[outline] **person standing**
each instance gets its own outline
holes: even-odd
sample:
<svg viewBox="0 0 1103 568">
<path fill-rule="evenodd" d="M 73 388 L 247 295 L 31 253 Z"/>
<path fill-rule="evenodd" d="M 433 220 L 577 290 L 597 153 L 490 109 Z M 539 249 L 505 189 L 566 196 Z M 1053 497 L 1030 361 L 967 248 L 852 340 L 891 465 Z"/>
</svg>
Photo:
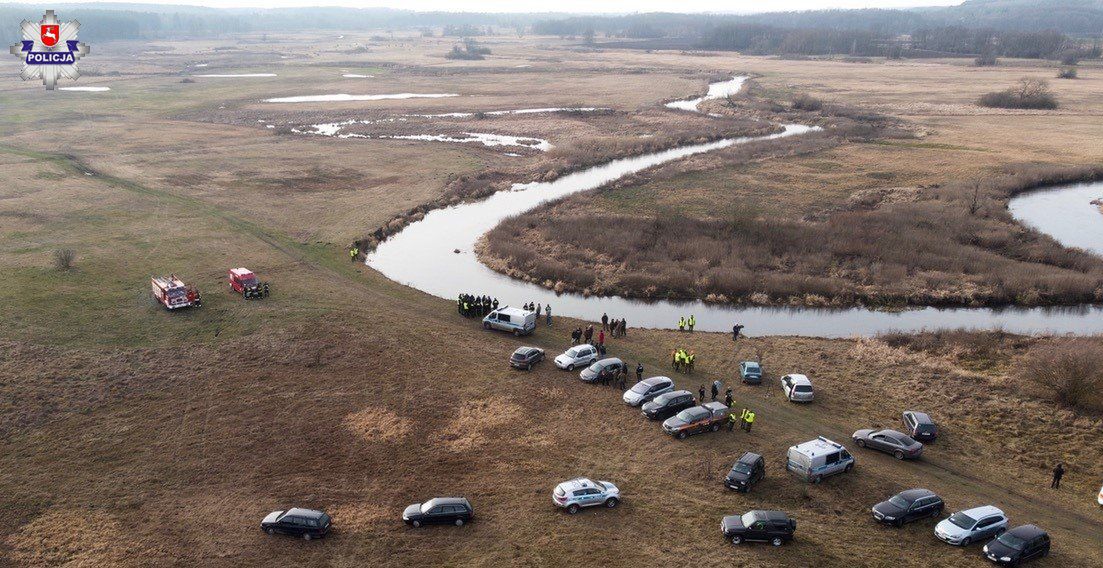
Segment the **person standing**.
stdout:
<svg viewBox="0 0 1103 568">
<path fill-rule="evenodd" d="M 584 338 L 586 343 L 591 343 L 594 329 L 592 324 L 588 325 L 584 333 Z"/>
<path fill-rule="evenodd" d="M 641 363 L 638 362 L 636 369 L 636 373 L 637 381 L 638 382 L 642 381 L 643 371 L 644 373 L 644 368 Z"/>
<path fill-rule="evenodd" d="M 605 341 L 605 330 L 603 329 L 598 332 L 598 344 L 599 346 L 603 346 Z"/>
<path fill-rule="evenodd" d="M 727 388 L 725 395 L 725 405 L 731 408 L 734 402 L 732 388 Z"/>
<path fill-rule="evenodd" d="M 576 345 L 580 342 L 582 335 L 582 328 L 577 328 L 571 333 L 572 345 Z"/>
<path fill-rule="evenodd" d="M 685 331 L 686 321 L 683 315 L 682 317 L 679 317 L 678 324 L 678 328 L 680 332 Z"/>
<path fill-rule="evenodd" d="M 694 331 L 695 321 L 695 316 L 691 314 L 687 322 L 689 332 L 693 332 Z"/>
<path fill-rule="evenodd" d="M 744 326 L 740 324 L 735 324 L 732 329 L 732 334 L 733 342 L 737 342 L 737 341 Z"/>
<path fill-rule="evenodd" d="M 620 389 L 625 391 L 626 387 L 626 383 L 628 374 L 627 366 L 621 369 L 621 374 Z"/>
<path fill-rule="evenodd" d="M 704 403 L 706 392 L 705 386 L 702 384 L 699 388 L 699 404 L 704 404 Z"/>
<path fill-rule="evenodd" d="M 755 420 L 756 416 L 755 412 L 749 410 L 746 420 L 746 432 L 750 433 L 752 429 L 753 424 Z"/>
<path fill-rule="evenodd" d="M 627 319 L 623 318 L 620 321 L 620 336 L 622 337 L 626 337 L 626 320 Z"/>
<path fill-rule="evenodd" d="M 546 320 L 546 324 L 549 328 L 552 324 L 552 316 L 550 304 L 546 305 L 545 306 Z"/>
<path fill-rule="evenodd" d="M 740 430 L 746 430 L 746 419 L 749 412 L 748 408 L 743 408 L 740 417 Z"/>
<path fill-rule="evenodd" d="M 721 384 L 719 380 L 717 380 L 712 383 L 711 388 L 711 401 L 714 402 L 716 401 L 719 394 L 720 384 Z"/>
<path fill-rule="evenodd" d="M 354 246 L 349 250 L 350 256 L 350 260 L 355 263 L 360 252 L 358 247 Z"/>
<path fill-rule="evenodd" d="M 603 330 L 608 329 L 608 325 L 609 319 L 607 313 L 603 313 L 602 318 L 601 316 L 602 328 Z"/>
<path fill-rule="evenodd" d="M 1064 469 L 1063 463 L 1059 462 L 1053 471 L 1051 486 L 1052 489 L 1059 489 L 1061 480 L 1065 472 L 1065 467 Z"/>
<path fill-rule="evenodd" d="M 734 411 L 735 410 L 731 410 L 728 416 L 728 432 L 734 432 L 734 427 L 738 419 Z"/>
</svg>

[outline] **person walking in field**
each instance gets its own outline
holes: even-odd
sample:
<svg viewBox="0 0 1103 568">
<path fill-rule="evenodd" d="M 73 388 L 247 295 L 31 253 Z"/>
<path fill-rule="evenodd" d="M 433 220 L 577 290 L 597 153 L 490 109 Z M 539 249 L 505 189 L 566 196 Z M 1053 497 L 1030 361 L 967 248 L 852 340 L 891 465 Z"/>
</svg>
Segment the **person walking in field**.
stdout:
<svg viewBox="0 0 1103 568">
<path fill-rule="evenodd" d="M 643 371 L 644 373 L 644 368 L 642 364 L 638 362 L 636 369 L 636 374 L 637 382 L 638 382 L 642 381 Z"/>
<path fill-rule="evenodd" d="M 1059 489 L 1061 480 L 1065 472 L 1065 469 L 1062 463 L 1059 462 L 1053 471 L 1053 475 L 1051 485 L 1051 489 Z"/>
<path fill-rule="evenodd" d="M 605 338 L 605 331 L 601 329 L 598 333 L 598 343 L 596 343 L 600 346 L 604 346 Z"/>
<path fill-rule="evenodd" d="M 592 324 L 588 325 L 584 333 L 584 338 L 586 343 L 592 343 L 594 328 Z"/>
<path fill-rule="evenodd" d="M 577 328 L 571 333 L 572 345 L 576 345 L 580 342 L 582 335 L 582 328 Z"/>
<path fill-rule="evenodd" d="M 699 402 L 700 404 L 704 404 L 704 403 L 706 392 L 705 386 L 702 384 L 699 388 Z"/>
<path fill-rule="evenodd" d="M 546 320 L 546 324 L 549 328 L 552 324 L 552 316 L 550 304 L 546 305 L 545 306 Z"/>
<path fill-rule="evenodd" d="M 695 321 L 695 316 L 691 314 L 688 320 L 687 321 L 688 331 L 693 333 L 696 320 Z"/>
<path fill-rule="evenodd" d="M 607 313 L 603 313 L 602 318 L 601 316 L 602 328 L 603 330 L 608 329 L 608 325 L 609 319 Z"/>
<path fill-rule="evenodd" d="M 727 388 L 725 395 L 725 405 L 731 408 L 734 402 L 732 388 Z"/>
</svg>

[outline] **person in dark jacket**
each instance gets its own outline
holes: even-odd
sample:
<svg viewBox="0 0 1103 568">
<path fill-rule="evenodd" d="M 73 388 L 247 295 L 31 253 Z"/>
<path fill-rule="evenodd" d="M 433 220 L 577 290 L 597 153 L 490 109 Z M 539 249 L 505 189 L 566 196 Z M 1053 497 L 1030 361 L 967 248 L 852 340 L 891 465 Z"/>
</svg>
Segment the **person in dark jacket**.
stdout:
<svg viewBox="0 0 1103 568">
<path fill-rule="evenodd" d="M 603 313 L 602 318 L 601 316 L 602 328 L 604 330 L 608 329 L 608 325 L 609 319 L 607 313 Z"/>
<path fill-rule="evenodd" d="M 733 393 L 731 388 L 727 388 L 725 395 L 725 406 L 731 407 L 734 401 L 733 397 Z"/>
<path fill-rule="evenodd" d="M 586 343 L 592 343 L 593 334 L 594 330 L 593 325 L 588 325 L 584 333 L 584 339 Z"/>
<path fill-rule="evenodd" d="M 711 387 L 711 401 L 715 402 L 719 393 L 719 387 L 718 387 L 716 382 L 714 382 Z"/>
<path fill-rule="evenodd" d="M 1065 471 L 1063 464 L 1059 462 L 1053 471 L 1053 475 L 1051 485 L 1051 489 L 1059 489 L 1060 483 Z"/>
<path fill-rule="evenodd" d="M 702 384 L 699 388 L 699 404 L 704 404 L 706 392 L 705 386 Z"/>
<path fill-rule="evenodd" d="M 643 381 L 642 380 L 642 378 L 644 370 L 642 363 L 638 363 L 636 368 L 636 372 L 637 382 Z"/>
<path fill-rule="evenodd" d="M 733 342 L 737 341 L 741 333 L 741 330 L 745 327 L 741 324 L 737 324 L 733 326 L 732 331 Z"/>
<path fill-rule="evenodd" d="M 576 328 L 571 334 L 572 341 L 572 345 L 576 345 L 580 342 L 582 335 L 582 328 Z"/>
</svg>

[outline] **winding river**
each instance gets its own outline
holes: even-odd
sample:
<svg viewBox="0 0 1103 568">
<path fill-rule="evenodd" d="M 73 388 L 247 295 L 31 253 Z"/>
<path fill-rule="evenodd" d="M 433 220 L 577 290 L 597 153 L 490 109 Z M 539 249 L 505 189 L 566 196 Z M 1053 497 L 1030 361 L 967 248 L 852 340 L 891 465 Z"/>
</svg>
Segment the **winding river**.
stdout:
<svg viewBox="0 0 1103 568">
<path fill-rule="evenodd" d="M 894 312 L 875 311 L 862 308 L 837 309 L 750 307 L 692 301 L 644 301 L 625 298 L 558 294 L 548 289 L 499 274 L 479 262 L 473 250 L 477 241 L 505 218 L 526 213 L 544 203 L 595 188 L 626 175 L 678 159 L 736 145 L 802 134 L 814 128 L 801 125 L 785 125 L 784 131 L 767 136 L 727 139 L 704 144 L 696 144 L 614 161 L 547 182 L 514 185 L 511 191 L 499 192 L 483 200 L 433 211 L 379 245 L 367 258 L 366 264 L 393 280 L 445 299 L 454 299 L 458 293 L 489 294 L 515 306 L 529 301 L 552 306 L 553 315 L 596 320 L 605 312 L 612 318 L 626 318 L 630 327 L 675 328 L 679 316 L 695 315 L 699 331 L 729 331 L 734 323 L 743 323 L 749 335 L 796 335 L 830 337 L 870 335 L 889 330 L 912 331 L 941 328 L 999 328 L 1016 333 L 1103 333 L 1103 307 L 1095 305 L 1065 308 L 926 308 Z M 1017 219 L 1053 236 L 1063 243 L 1103 254 L 1103 216 L 1088 202 L 1103 195 L 1103 183 L 1071 185 L 1025 194 L 1010 201 L 1010 210 Z M 724 89 L 742 81 L 723 81 Z M 710 87 L 709 94 L 723 89 Z"/>
</svg>

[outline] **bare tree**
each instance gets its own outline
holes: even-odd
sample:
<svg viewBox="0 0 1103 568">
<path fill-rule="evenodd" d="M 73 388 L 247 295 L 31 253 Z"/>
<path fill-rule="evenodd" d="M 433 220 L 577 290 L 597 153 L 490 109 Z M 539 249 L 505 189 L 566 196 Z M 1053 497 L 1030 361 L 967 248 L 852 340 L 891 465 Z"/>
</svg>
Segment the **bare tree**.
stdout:
<svg viewBox="0 0 1103 568">
<path fill-rule="evenodd" d="M 62 249 L 54 250 L 54 255 L 55 267 L 60 271 L 67 271 L 71 270 L 75 261 L 75 253 L 72 249 L 64 248 Z"/>
<path fill-rule="evenodd" d="M 972 183 L 972 197 L 971 202 L 969 208 L 969 215 L 975 215 L 979 209 L 979 198 L 981 186 L 981 182 L 977 180 Z"/>
</svg>

